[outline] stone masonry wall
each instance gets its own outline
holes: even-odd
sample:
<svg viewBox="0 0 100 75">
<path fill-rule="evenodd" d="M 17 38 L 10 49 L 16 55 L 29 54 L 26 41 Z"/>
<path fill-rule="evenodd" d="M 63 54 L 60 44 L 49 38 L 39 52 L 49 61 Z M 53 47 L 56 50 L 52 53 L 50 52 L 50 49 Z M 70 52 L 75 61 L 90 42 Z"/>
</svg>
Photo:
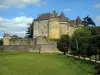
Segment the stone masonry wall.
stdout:
<svg viewBox="0 0 100 75">
<path fill-rule="evenodd" d="M 45 44 L 43 45 L 4 45 L 2 48 L 3 51 L 21 51 L 34 52 L 47 53 L 59 53 L 59 51 L 56 46 L 55 44 Z"/>
<path fill-rule="evenodd" d="M 36 41 L 35 39 L 31 38 L 13 38 L 11 39 L 10 40 L 10 45 L 34 45 Z"/>
<path fill-rule="evenodd" d="M 37 36 L 41 36 L 48 37 L 48 20 L 44 20 L 40 21 L 35 21 L 34 23 L 34 27 L 32 28 L 34 28 L 33 32 L 34 34 L 34 38 L 39 37 Z"/>
<path fill-rule="evenodd" d="M 38 45 L 4 45 L 3 48 L 4 51 L 22 51 L 35 52 L 39 52 L 39 50 L 40 46 Z"/>
<path fill-rule="evenodd" d="M 59 53 L 61 52 L 57 49 L 56 44 L 44 44 L 46 45 L 41 45 L 41 47 L 40 52 L 43 53 Z"/>
</svg>

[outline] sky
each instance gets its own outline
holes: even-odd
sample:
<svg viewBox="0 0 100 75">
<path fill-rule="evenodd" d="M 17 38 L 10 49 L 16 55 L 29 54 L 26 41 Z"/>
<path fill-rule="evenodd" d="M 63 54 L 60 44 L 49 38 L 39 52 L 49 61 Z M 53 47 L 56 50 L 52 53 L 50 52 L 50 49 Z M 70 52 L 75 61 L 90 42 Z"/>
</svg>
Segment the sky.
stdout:
<svg viewBox="0 0 100 75">
<path fill-rule="evenodd" d="M 76 16 L 80 16 L 81 19 L 84 20 L 82 19 L 88 15 L 91 17 L 98 27 L 99 25 L 100 27 L 100 0 L 0 0 L 0 38 L 2 38 L 4 34 L 5 33 L 9 33 L 11 35 L 17 35 L 21 37 L 24 37 L 26 35 L 27 27 L 29 26 L 28 24 L 32 23 L 33 19 L 35 19 L 36 18 L 38 14 L 46 13 L 50 12 L 51 14 L 53 10 L 57 10 L 55 11 L 59 14 L 58 15 L 63 11 L 66 17 L 69 17 L 69 19 L 74 20 L 78 17 Z"/>
</svg>

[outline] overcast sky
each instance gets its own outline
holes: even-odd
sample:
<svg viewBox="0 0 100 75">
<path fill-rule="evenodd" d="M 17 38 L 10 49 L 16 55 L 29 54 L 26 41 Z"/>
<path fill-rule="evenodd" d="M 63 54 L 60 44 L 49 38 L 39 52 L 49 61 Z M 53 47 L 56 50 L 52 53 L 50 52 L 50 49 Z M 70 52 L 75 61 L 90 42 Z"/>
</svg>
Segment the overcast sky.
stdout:
<svg viewBox="0 0 100 75">
<path fill-rule="evenodd" d="M 97 26 L 100 26 L 100 0 L 0 0 L 0 37 L 2 37 L 4 33 L 8 33 L 12 35 L 15 34 L 19 36 L 25 36 L 26 31 L 28 26 L 27 24 L 31 23 L 34 18 L 36 18 L 38 13 L 43 14 L 41 13 L 45 13 L 52 12 L 54 10 L 56 10 L 59 15 L 62 10 L 67 18 L 68 17 L 73 20 L 76 19 L 77 16 L 80 16 L 81 20 L 82 19 L 88 15 L 93 19 Z"/>
</svg>

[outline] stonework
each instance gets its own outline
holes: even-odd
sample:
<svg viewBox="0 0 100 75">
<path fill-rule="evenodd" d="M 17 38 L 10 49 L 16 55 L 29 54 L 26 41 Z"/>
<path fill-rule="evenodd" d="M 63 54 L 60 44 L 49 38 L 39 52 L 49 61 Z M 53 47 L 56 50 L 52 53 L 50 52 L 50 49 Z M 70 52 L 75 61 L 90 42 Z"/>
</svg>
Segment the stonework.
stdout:
<svg viewBox="0 0 100 75">
<path fill-rule="evenodd" d="M 59 38 L 60 36 L 60 31 L 59 33 L 60 27 L 59 22 L 54 20 L 51 20 L 49 23 L 49 32 L 48 36 L 49 34 L 48 38 Z"/>
<path fill-rule="evenodd" d="M 75 19 L 77 20 L 72 20 L 68 21 L 68 17 L 65 17 L 64 13 L 62 11 L 59 17 L 55 10 L 51 13 L 53 14 L 49 13 L 41 14 L 35 19 L 33 23 L 34 23 L 33 29 L 34 28 L 33 32 L 34 32 L 33 38 L 37 38 L 39 36 L 43 36 L 47 38 L 51 38 L 56 39 L 60 38 L 61 35 L 68 34 L 69 36 L 69 33 L 71 37 L 71 35 L 76 28 L 74 27 L 76 27 L 80 24 L 82 24 L 82 22 L 79 16 Z"/>
<path fill-rule="evenodd" d="M 10 41 L 11 37 L 8 33 L 5 34 L 4 32 L 3 41 L 3 45 L 10 45 Z"/>
<path fill-rule="evenodd" d="M 33 37 L 35 38 L 39 36 L 49 37 L 48 36 L 48 20 L 45 20 L 41 21 L 34 21 L 34 25 L 33 30 L 34 28 L 34 34 L 33 32 L 34 36 Z"/>
<path fill-rule="evenodd" d="M 40 52 L 41 50 L 41 53 L 50 52 L 50 53 L 54 52 L 58 52 L 57 50 L 56 43 L 58 42 L 50 40 L 51 39 L 59 39 L 61 35 L 65 35 L 66 34 L 70 36 L 71 38 L 71 36 L 78 27 L 79 29 L 78 25 L 79 26 L 78 24 L 81 24 L 81 19 L 79 17 L 75 20 L 69 20 L 69 19 L 67 16 L 66 18 L 63 12 L 61 12 L 61 13 L 58 17 L 58 15 L 55 10 L 53 11 L 51 12 L 53 13 L 49 13 L 39 14 L 37 18 L 33 20 L 32 25 L 33 23 L 33 38 L 20 38 L 16 36 L 10 36 L 8 33 L 4 34 L 3 41 L 4 49 L 5 51 L 8 47 L 8 50 L 18 50 L 16 49 L 20 50 L 31 51 L 33 52 L 34 51 L 38 52 L 36 51 Z"/>
</svg>

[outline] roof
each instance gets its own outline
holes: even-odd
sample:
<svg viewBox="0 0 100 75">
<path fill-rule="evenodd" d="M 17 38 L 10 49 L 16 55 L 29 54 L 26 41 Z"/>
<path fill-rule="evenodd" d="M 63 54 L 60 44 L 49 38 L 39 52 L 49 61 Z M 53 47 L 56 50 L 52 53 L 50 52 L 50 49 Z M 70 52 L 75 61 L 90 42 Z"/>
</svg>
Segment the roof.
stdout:
<svg viewBox="0 0 100 75">
<path fill-rule="evenodd" d="M 51 14 L 49 13 L 46 13 L 42 14 L 34 20 L 37 20 L 35 21 L 45 20 L 49 20 L 51 18 Z"/>
<path fill-rule="evenodd" d="M 59 17 L 60 21 L 62 22 L 66 22 L 66 18 L 63 12 L 62 11 Z"/>
<path fill-rule="evenodd" d="M 76 25 L 83 23 L 82 22 L 80 17 L 78 16 L 76 19 Z"/>
</svg>

